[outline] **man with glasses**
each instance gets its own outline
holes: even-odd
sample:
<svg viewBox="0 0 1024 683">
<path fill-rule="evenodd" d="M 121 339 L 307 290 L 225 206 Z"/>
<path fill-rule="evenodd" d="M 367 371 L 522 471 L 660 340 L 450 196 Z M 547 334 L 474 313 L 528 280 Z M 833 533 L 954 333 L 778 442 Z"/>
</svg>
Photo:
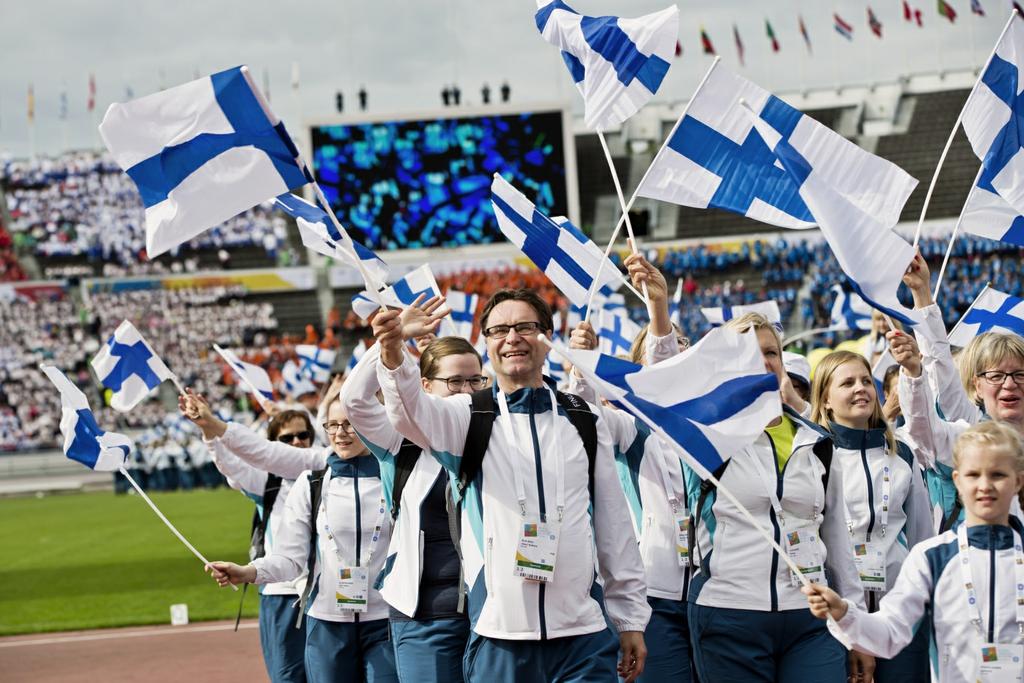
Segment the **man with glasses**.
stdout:
<svg viewBox="0 0 1024 683">
<path fill-rule="evenodd" d="M 548 350 L 537 334 L 551 335 L 552 317 L 549 306 L 532 290 L 499 290 L 483 309 L 481 326 L 497 382 L 490 391 L 496 406 L 493 427 L 480 451 L 479 469 L 471 476 L 463 471 L 461 491 L 462 549 L 472 631 L 463 666 L 469 681 L 556 680 L 569 681 L 616 680 L 616 653 L 623 649 L 617 673 L 632 682 L 642 671 L 646 654 L 642 635 L 651 611 L 646 602 L 643 570 L 624 495 L 618 481 L 607 428 L 593 409 L 589 410 L 597 436 L 593 460 L 569 411 L 589 411 L 587 404 L 577 397 L 558 395 L 541 373 Z M 389 416 L 399 432 L 410 439 L 425 438 L 430 453 L 459 481 L 470 430 L 473 400 L 466 393 L 443 398 L 422 392 L 417 364 L 405 353 L 398 311 L 377 313 L 372 325 L 381 349 L 377 373 Z M 618 644 L 606 625 L 594 568 L 601 568 L 606 614 L 620 635 Z"/>
</svg>

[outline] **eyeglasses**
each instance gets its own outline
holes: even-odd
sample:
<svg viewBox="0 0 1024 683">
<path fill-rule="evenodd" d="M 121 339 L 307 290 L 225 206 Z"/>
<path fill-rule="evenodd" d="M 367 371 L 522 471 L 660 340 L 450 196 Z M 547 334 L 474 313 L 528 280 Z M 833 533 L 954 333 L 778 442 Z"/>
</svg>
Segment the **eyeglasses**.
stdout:
<svg viewBox="0 0 1024 683">
<path fill-rule="evenodd" d="M 328 422 L 323 424 L 323 427 L 327 434 L 332 435 L 336 433 L 341 429 L 348 433 L 354 433 L 355 429 L 348 420 L 341 422 Z"/>
<path fill-rule="evenodd" d="M 435 377 L 429 378 L 432 380 L 445 382 L 447 389 L 451 392 L 456 393 L 460 392 L 467 383 L 474 391 L 488 387 L 490 379 L 486 376 L 473 376 L 468 378 L 456 377 L 451 377 L 447 378 L 441 377 Z"/>
<path fill-rule="evenodd" d="M 534 321 L 516 323 L 512 325 L 496 325 L 483 330 L 485 337 L 492 339 L 502 339 L 507 337 L 510 331 L 514 330 L 518 335 L 523 336 L 536 333 L 541 330 L 540 322 Z"/>
<path fill-rule="evenodd" d="M 279 434 L 277 441 L 285 443 L 293 443 L 297 441 L 308 441 L 313 437 L 309 431 L 301 431 L 295 433 Z"/>
<path fill-rule="evenodd" d="M 1013 381 L 1017 386 L 1024 386 L 1024 371 L 1018 371 L 1011 373 L 1007 373 L 999 371 L 978 372 L 978 377 L 985 379 L 987 383 L 996 386 L 1002 385 L 1009 376 Z"/>
</svg>

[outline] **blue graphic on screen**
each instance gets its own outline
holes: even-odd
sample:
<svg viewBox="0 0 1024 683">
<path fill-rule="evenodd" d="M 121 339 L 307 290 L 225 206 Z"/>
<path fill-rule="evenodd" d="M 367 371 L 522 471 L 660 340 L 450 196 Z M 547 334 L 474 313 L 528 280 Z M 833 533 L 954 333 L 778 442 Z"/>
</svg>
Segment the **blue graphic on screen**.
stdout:
<svg viewBox="0 0 1024 683">
<path fill-rule="evenodd" d="M 562 113 L 556 111 L 481 117 L 320 126 L 312 128 L 314 173 L 325 195 L 352 237 L 374 250 L 458 246 L 503 241 L 490 202 L 490 186 L 494 172 L 501 173 L 548 215 L 567 215 Z"/>
</svg>

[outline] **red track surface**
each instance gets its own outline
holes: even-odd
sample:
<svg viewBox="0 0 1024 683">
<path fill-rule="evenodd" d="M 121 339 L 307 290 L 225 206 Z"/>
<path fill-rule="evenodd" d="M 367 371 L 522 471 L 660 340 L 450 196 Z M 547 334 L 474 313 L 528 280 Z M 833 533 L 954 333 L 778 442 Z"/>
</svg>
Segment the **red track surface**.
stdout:
<svg viewBox="0 0 1024 683">
<path fill-rule="evenodd" d="M 241 622 L 238 633 L 233 632 L 233 622 L 207 622 L 182 626 L 162 626 L 39 634 L 0 638 L 0 680 L 7 682 L 34 682 L 93 683 L 97 681 L 155 683 L 172 682 L 203 683 L 207 681 L 256 683 L 267 680 L 260 648 L 257 624 L 254 619 Z"/>
</svg>

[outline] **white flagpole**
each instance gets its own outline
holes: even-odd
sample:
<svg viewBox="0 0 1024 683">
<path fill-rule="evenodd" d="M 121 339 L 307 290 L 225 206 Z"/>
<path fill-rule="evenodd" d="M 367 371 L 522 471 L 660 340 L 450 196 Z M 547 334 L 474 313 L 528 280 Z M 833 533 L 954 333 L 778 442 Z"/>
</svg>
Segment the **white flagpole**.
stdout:
<svg viewBox="0 0 1024 683">
<path fill-rule="evenodd" d="M 159 518 L 171 531 L 197 558 L 203 562 L 204 568 L 211 563 L 182 535 L 166 517 L 153 502 L 145 492 L 131 476 L 123 466 L 118 469 L 136 491 L 145 501 Z M 233 589 L 237 591 L 237 586 L 232 585 Z"/>
<path fill-rule="evenodd" d="M 841 330 L 840 326 L 830 326 L 826 327 L 822 327 L 806 330 L 784 340 L 782 346 L 785 347 L 802 339 L 824 333 Z"/>
<path fill-rule="evenodd" d="M 971 200 L 976 189 L 978 181 L 984 169 L 982 165 L 973 181 L 966 200 L 956 223 L 953 233 L 952 233 L 942 262 L 933 294 L 933 301 L 937 300 L 938 295 L 949 259 L 965 215 L 965 211 Z"/>
<path fill-rule="evenodd" d="M 983 76 L 991 62 L 1001 41 L 1017 16 L 1016 7 L 1011 12 L 1010 17 L 999 36 L 991 53 L 981 70 L 979 77 L 976 81 L 963 107 L 959 113 L 941 154 L 926 194 L 912 246 L 918 246 L 922 227 L 939 174 L 954 139 L 956 133 L 962 122 L 964 111 L 970 103 L 980 83 Z"/>
<path fill-rule="evenodd" d="M 697 472 L 706 472 L 708 480 L 739 510 L 741 514 L 768 543 L 805 587 L 811 585 L 810 581 L 805 577 L 797 564 L 775 540 L 773 534 L 766 529 L 733 494 L 728 488 L 724 487 L 716 477 L 702 466 L 657 424 L 623 397 L 615 396 L 612 400 L 620 403 L 646 424 L 666 442 L 671 445 L 688 465 Z M 835 630 L 833 635 L 849 649 L 853 646 L 848 637 L 830 616 L 829 621 Z M 592 384 L 599 393 L 602 382 L 589 371 L 575 366 Z M 571 364 L 573 361 L 543 335 L 537 337 Z"/>
<path fill-rule="evenodd" d="M 957 323 L 947 336 L 947 338 L 952 337 L 963 321 L 969 314 L 987 290 L 988 291 L 991 287 L 991 283 L 986 281 L 986 284 L 982 291 L 977 294 L 971 304 L 958 321 Z"/>
<path fill-rule="evenodd" d="M 253 384 L 248 376 L 243 372 L 238 371 L 231 363 L 224 351 L 218 344 L 213 344 L 213 347 L 222 358 L 231 366 L 235 373 L 243 382 L 248 388 L 262 408 L 266 411 L 268 407 L 267 400 L 263 395 Z"/>
<path fill-rule="evenodd" d="M 622 226 L 637 197 L 637 193 L 640 188 L 664 151 L 681 122 L 686 115 L 692 102 L 697 96 L 722 58 L 716 55 L 710 67 L 703 77 L 690 99 L 684 107 L 682 112 L 646 171 L 640 182 L 634 190 L 629 201 L 625 206 L 623 214 L 615 225 L 604 254 L 607 259 Z M 595 294 L 598 288 L 598 281 L 604 261 L 599 264 L 588 298 L 587 312 L 584 321 L 589 321 L 590 311 Z M 646 305 L 650 305 L 646 298 L 641 297 Z"/>
</svg>

